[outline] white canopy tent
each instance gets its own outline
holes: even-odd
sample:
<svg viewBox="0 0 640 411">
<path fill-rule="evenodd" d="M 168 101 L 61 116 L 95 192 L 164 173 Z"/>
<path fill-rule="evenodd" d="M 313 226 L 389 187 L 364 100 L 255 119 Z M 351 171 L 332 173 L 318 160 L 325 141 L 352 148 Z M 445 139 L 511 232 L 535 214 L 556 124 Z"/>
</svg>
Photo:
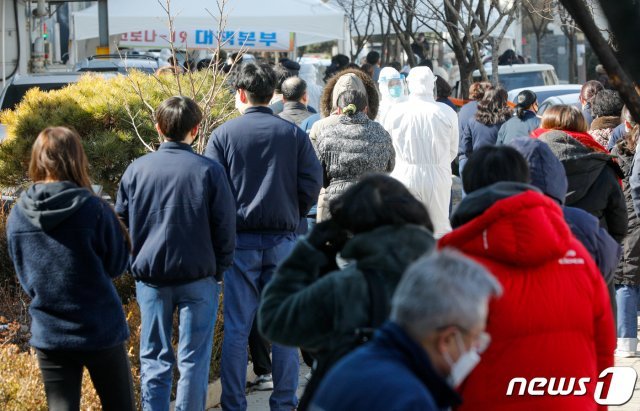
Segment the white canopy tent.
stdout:
<svg viewBox="0 0 640 411">
<path fill-rule="evenodd" d="M 297 46 L 332 40 L 346 40 L 349 35 L 344 13 L 320 0 L 226 0 L 225 9 L 226 22 L 225 29 L 237 31 L 249 30 L 258 31 L 274 31 L 295 33 Z M 154 30 L 168 27 L 168 16 L 158 0 L 108 0 L 109 34 L 115 35 L 138 30 Z M 171 4 L 171 14 L 174 18 L 175 31 L 197 28 L 204 28 L 217 31 L 219 15 L 217 0 L 173 0 Z M 84 40 L 98 37 L 98 22 L 97 7 L 95 5 L 73 14 L 73 40 Z"/>
</svg>

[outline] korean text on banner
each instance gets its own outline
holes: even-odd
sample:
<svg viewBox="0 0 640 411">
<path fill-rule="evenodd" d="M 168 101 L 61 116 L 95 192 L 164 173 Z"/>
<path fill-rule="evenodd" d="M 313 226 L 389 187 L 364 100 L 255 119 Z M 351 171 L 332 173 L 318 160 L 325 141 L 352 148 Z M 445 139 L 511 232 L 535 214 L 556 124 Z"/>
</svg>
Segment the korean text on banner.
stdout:
<svg viewBox="0 0 640 411">
<path fill-rule="evenodd" d="M 218 35 L 217 31 L 204 29 L 184 30 L 176 30 L 171 37 L 168 30 L 146 30 L 134 31 L 122 34 L 119 42 L 119 46 L 136 47 L 168 47 L 171 40 L 176 48 L 205 49 L 218 47 L 218 38 L 220 38 L 222 48 L 226 50 L 282 51 L 292 51 L 294 46 L 293 33 L 285 32 L 257 31 L 241 31 L 225 30 Z"/>
</svg>

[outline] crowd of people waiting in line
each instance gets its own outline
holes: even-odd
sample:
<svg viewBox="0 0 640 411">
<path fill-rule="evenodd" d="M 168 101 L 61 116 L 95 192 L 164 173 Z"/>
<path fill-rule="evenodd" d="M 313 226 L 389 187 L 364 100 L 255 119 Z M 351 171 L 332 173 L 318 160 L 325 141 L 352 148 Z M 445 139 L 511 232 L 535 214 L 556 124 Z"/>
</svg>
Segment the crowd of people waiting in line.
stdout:
<svg viewBox="0 0 640 411">
<path fill-rule="evenodd" d="M 514 377 L 590 378 L 587 388 L 592 394 L 599 372 L 613 365 L 615 355 L 636 356 L 640 277 L 640 167 L 635 152 L 640 129 L 616 93 L 591 80 L 584 85 L 580 99 L 583 111 L 571 106 L 552 106 L 539 119 L 536 93 L 526 90 L 517 95 L 515 111 L 508 107 L 506 90 L 481 81 L 470 86 L 471 101 L 458 110 L 443 102 L 447 91 L 427 65 L 414 67 L 406 77 L 393 67 L 379 68 L 379 55 L 372 54 L 365 67 L 333 67 L 317 108 L 310 107 L 307 86 L 291 65 L 240 64 L 230 78 L 240 115 L 214 130 L 203 156 L 190 149 L 204 114 L 188 97 L 169 97 L 156 110 L 156 129 L 165 142 L 157 150 L 134 161 L 121 178 L 115 209 L 93 194 L 80 136 L 67 127 L 43 129 L 33 146 L 29 174 L 33 184 L 23 193 L 8 220 L 9 251 L 22 286 L 31 298 L 31 345 L 35 347 L 50 410 L 79 409 L 82 370 L 86 366 L 105 410 L 134 410 L 133 385 L 126 349 L 129 334 L 122 306 L 111 280 L 127 271 L 136 279 L 136 296 L 141 312 L 140 353 L 142 409 L 169 410 L 174 364 L 179 370 L 175 410 L 204 410 L 218 300 L 224 283 L 221 401 L 223 410 L 246 410 L 248 343 L 260 389 L 271 389 L 270 410 L 490 410 L 596 410 L 593 396 L 506 396 L 507 388 Z M 312 368 L 309 384 L 298 402 L 299 348 Z M 452 174 L 457 161 L 465 196 L 452 211 Z M 177 350 L 171 345 L 175 313 L 179 321 Z"/>
</svg>

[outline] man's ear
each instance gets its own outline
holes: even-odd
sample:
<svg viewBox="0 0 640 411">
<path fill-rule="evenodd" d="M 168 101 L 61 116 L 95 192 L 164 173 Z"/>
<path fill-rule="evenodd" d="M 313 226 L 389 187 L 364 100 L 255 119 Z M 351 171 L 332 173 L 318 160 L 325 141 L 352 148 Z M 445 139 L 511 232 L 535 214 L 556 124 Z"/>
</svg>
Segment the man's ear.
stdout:
<svg viewBox="0 0 640 411">
<path fill-rule="evenodd" d="M 308 92 L 305 92 L 301 100 L 302 103 L 306 105 L 308 104 L 309 100 Z"/>
<path fill-rule="evenodd" d="M 240 100 L 243 104 L 248 104 L 248 97 L 245 89 L 238 89 Z"/>
<path fill-rule="evenodd" d="M 159 136 L 164 138 L 165 137 L 160 128 L 159 124 L 157 123 L 155 123 L 155 127 L 157 131 Z"/>
</svg>

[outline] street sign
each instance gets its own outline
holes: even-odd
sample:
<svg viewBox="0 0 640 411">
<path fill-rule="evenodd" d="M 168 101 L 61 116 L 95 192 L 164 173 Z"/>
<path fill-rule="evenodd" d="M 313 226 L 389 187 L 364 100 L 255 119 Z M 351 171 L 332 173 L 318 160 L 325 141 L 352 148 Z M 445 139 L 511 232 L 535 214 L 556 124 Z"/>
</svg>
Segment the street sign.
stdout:
<svg viewBox="0 0 640 411">
<path fill-rule="evenodd" d="M 171 37 L 168 30 L 164 29 L 156 30 L 143 30 L 127 32 L 122 34 L 119 42 L 119 46 L 134 47 L 162 48 L 168 47 L 171 38 L 175 48 L 204 49 L 216 48 L 220 39 L 222 49 L 229 50 L 262 51 L 280 51 L 285 52 L 294 50 L 294 33 L 273 31 L 241 31 L 225 30 L 218 35 L 218 31 L 205 29 L 176 30 Z"/>
</svg>

